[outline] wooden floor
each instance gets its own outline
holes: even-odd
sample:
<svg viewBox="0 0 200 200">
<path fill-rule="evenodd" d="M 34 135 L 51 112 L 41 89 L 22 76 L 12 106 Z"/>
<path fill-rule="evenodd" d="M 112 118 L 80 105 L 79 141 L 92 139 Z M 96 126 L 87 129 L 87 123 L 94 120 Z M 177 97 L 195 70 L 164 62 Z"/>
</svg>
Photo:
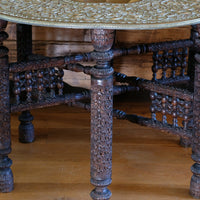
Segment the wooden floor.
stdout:
<svg viewBox="0 0 200 200">
<path fill-rule="evenodd" d="M 22 144 L 18 142 L 17 132 L 18 126 L 18 113 L 12 115 L 12 152 L 10 156 L 13 160 L 13 164 L 12 168 L 14 173 L 15 187 L 14 192 L 7 194 L 0 194 L 0 200 L 90 200 L 89 193 L 93 188 L 90 184 L 89 180 L 90 158 L 90 125 L 90 116 L 88 112 L 81 109 L 64 106 L 60 106 L 51 108 L 38 110 L 32 112 L 35 118 L 34 122 L 36 135 L 36 141 L 31 144 Z M 191 174 L 190 169 L 192 162 L 190 157 L 191 153 L 191 149 L 185 149 L 179 146 L 179 138 L 159 131 L 148 128 L 141 127 L 126 121 L 114 120 L 113 159 L 113 182 L 110 188 L 113 194 L 112 199 L 117 200 L 184 200 L 192 199 L 189 195 L 189 187 Z M 144 101 L 135 102 L 122 105 L 119 101 L 117 106 L 126 110 L 144 115 L 148 115 L 148 103 Z"/>
</svg>

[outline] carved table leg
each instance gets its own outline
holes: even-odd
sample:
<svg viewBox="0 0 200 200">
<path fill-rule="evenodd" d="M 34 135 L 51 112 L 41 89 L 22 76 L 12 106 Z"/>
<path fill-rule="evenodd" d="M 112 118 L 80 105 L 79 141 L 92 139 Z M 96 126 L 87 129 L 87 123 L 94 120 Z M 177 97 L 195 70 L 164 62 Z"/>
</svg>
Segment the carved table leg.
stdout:
<svg viewBox="0 0 200 200">
<path fill-rule="evenodd" d="M 187 72 L 190 77 L 190 84 L 189 84 L 191 88 L 189 89 L 192 91 L 194 90 L 193 85 L 194 87 L 194 80 L 195 64 L 195 55 L 197 51 L 196 46 L 192 46 L 189 50 L 188 68 Z M 197 42 L 195 41 L 199 38 L 198 29 L 198 25 L 195 25 L 191 26 L 191 35 L 190 39 L 195 43 Z M 189 139 L 181 138 L 180 141 L 180 145 L 184 147 L 190 147 L 191 145 L 191 141 Z"/>
<path fill-rule="evenodd" d="M 195 63 L 195 67 L 194 86 L 194 91 L 193 110 L 193 119 L 194 123 L 193 128 L 192 149 L 192 158 L 195 162 L 191 169 L 193 173 L 193 175 L 191 179 L 190 189 L 190 193 L 193 197 L 198 198 L 200 198 L 200 122 L 199 124 L 200 118 L 200 54 L 196 54 L 195 57 L 196 62 Z M 195 33 L 197 36 L 195 42 L 195 46 L 196 52 L 200 53 L 200 41 L 198 37 L 199 37 L 200 33 L 200 25 L 196 25 L 196 33 Z"/>
<path fill-rule="evenodd" d="M 7 23 L 6 21 L 0 20 L 0 192 L 9 192 L 13 190 L 13 176 L 12 172 L 10 168 L 12 164 L 12 162 L 10 158 L 8 158 L 8 154 L 11 152 L 11 144 L 10 125 L 10 109 L 9 88 L 9 77 L 8 56 L 8 50 L 7 48 L 3 46 L 3 40 L 7 39 L 8 35 L 3 31 L 6 27 Z"/>
<path fill-rule="evenodd" d="M 32 26 L 30 25 L 17 24 L 17 58 L 18 62 L 24 61 L 28 59 L 28 55 L 29 57 L 32 53 Z M 33 119 L 33 117 L 30 112 L 31 111 L 24 111 L 26 112 L 22 112 L 19 118 L 20 122 L 21 122 L 19 128 L 19 141 L 25 143 L 29 143 L 33 142 L 35 138 L 34 131 L 34 127 L 32 123 Z"/>
<path fill-rule="evenodd" d="M 112 59 L 109 55 L 109 51 L 112 46 L 114 38 L 114 30 L 92 30 L 91 33 L 92 41 L 95 51 L 93 55 L 98 63 L 94 68 L 91 83 L 91 183 L 96 187 L 90 194 L 93 200 L 106 200 L 110 199 L 111 195 L 110 190 L 106 187 L 111 183 L 112 165 L 112 121 L 113 99 L 113 69 L 110 65 L 110 60 Z"/>
</svg>

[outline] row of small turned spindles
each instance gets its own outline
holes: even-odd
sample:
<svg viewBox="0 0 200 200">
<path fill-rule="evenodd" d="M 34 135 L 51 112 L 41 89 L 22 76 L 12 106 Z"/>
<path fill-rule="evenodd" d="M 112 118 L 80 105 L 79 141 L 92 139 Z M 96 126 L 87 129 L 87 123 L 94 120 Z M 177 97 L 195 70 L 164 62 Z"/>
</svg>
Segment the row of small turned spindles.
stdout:
<svg viewBox="0 0 200 200">
<path fill-rule="evenodd" d="M 179 75 L 182 76 L 186 75 L 185 74 L 185 69 L 187 65 L 187 61 L 188 49 L 186 48 L 182 48 L 184 49 L 172 49 L 174 50 L 170 52 L 168 51 L 163 51 L 161 54 L 159 51 L 153 52 L 153 63 L 154 63 L 152 67 L 153 75 L 153 80 L 156 81 L 157 79 L 157 74 L 158 70 L 162 69 L 162 79 L 166 79 L 167 77 L 167 72 L 166 74 L 167 69 L 171 68 L 171 77 L 174 78 L 176 77 L 176 71 L 179 66 L 181 68 L 180 71 Z"/>
<path fill-rule="evenodd" d="M 153 121 L 158 121 L 156 113 L 161 113 L 162 117 L 162 123 L 165 124 L 169 123 L 169 121 L 167 119 L 167 115 L 170 115 L 172 118 L 172 126 L 174 127 L 178 127 L 178 118 L 181 118 L 182 122 L 183 129 L 185 130 L 188 128 L 188 124 L 192 117 L 191 112 L 192 114 L 192 102 L 188 102 L 175 97 L 170 97 L 166 95 L 162 94 L 159 94 L 155 92 L 152 92 L 151 91 L 150 96 L 152 103 L 150 109 Z"/>
<path fill-rule="evenodd" d="M 58 95 L 63 95 L 63 79 L 64 73 L 63 69 L 47 68 L 49 69 L 45 69 L 34 71 L 29 71 L 18 73 L 14 73 L 13 75 L 14 87 L 14 91 L 13 91 L 15 96 L 16 104 L 20 104 L 21 100 L 20 96 L 22 92 L 26 92 L 26 97 L 23 96 L 23 100 L 27 102 L 31 102 L 33 97 L 33 96 L 37 98 L 37 101 L 42 101 L 48 95 L 49 98 L 55 98 L 56 96 L 56 88 L 58 91 Z"/>
</svg>

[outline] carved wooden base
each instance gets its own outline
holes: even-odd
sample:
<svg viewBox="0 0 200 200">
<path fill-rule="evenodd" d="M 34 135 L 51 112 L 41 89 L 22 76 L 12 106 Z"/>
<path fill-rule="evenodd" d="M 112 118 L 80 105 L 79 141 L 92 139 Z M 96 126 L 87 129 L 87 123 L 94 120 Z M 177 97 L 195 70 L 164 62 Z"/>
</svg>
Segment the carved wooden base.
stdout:
<svg viewBox="0 0 200 200">
<path fill-rule="evenodd" d="M 109 189 L 106 188 L 108 187 L 96 187 L 90 194 L 91 198 L 94 200 L 109 200 L 111 198 L 112 194 Z"/>
<path fill-rule="evenodd" d="M 19 141 L 23 143 L 30 143 L 34 141 L 35 137 L 34 131 L 34 127 L 32 123 L 33 119 L 33 117 L 30 112 L 31 111 L 23 111 L 19 117 L 19 119 L 21 122 L 19 126 Z"/>
<path fill-rule="evenodd" d="M 195 163 L 191 168 L 191 169 L 193 173 L 193 175 L 191 179 L 190 188 L 190 192 L 191 196 L 194 196 L 192 197 L 200 199 L 200 165 L 199 163 Z"/>
<path fill-rule="evenodd" d="M 200 199 L 200 176 L 197 176 L 193 175 L 191 180 L 190 189 L 190 194 L 193 198 Z"/>
<path fill-rule="evenodd" d="M 12 164 L 11 158 L 10 160 L 7 156 L 1 156 L 0 159 L 0 192 L 7 193 L 5 192 L 10 192 L 12 191 L 14 187 L 13 186 L 13 174 L 11 169 L 10 168 L 10 167 Z"/>
</svg>

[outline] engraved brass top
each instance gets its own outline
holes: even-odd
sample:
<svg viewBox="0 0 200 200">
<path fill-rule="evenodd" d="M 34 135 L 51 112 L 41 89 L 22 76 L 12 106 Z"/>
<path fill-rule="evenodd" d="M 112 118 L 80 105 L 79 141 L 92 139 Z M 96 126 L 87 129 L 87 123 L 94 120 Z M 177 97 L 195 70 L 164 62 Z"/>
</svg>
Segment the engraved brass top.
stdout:
<svg viewBox="0 0 200 200">
<path fill-rule="evenodd" d="M 142 0 L 72 0 L 75 1 L 89 3 L 125 3 L 123 4 L 128 3 L 138 2 Z"/>
<path fill-rule="evenodd" d="M 0 0 L 0 19 L 11 21 L 18 23 L 22 23 L 43 26 L 75 28 L 93 28 L 116 29 L 156 29 L 187 25 L 200 23 L 200 0 Z"/>
</svg>

